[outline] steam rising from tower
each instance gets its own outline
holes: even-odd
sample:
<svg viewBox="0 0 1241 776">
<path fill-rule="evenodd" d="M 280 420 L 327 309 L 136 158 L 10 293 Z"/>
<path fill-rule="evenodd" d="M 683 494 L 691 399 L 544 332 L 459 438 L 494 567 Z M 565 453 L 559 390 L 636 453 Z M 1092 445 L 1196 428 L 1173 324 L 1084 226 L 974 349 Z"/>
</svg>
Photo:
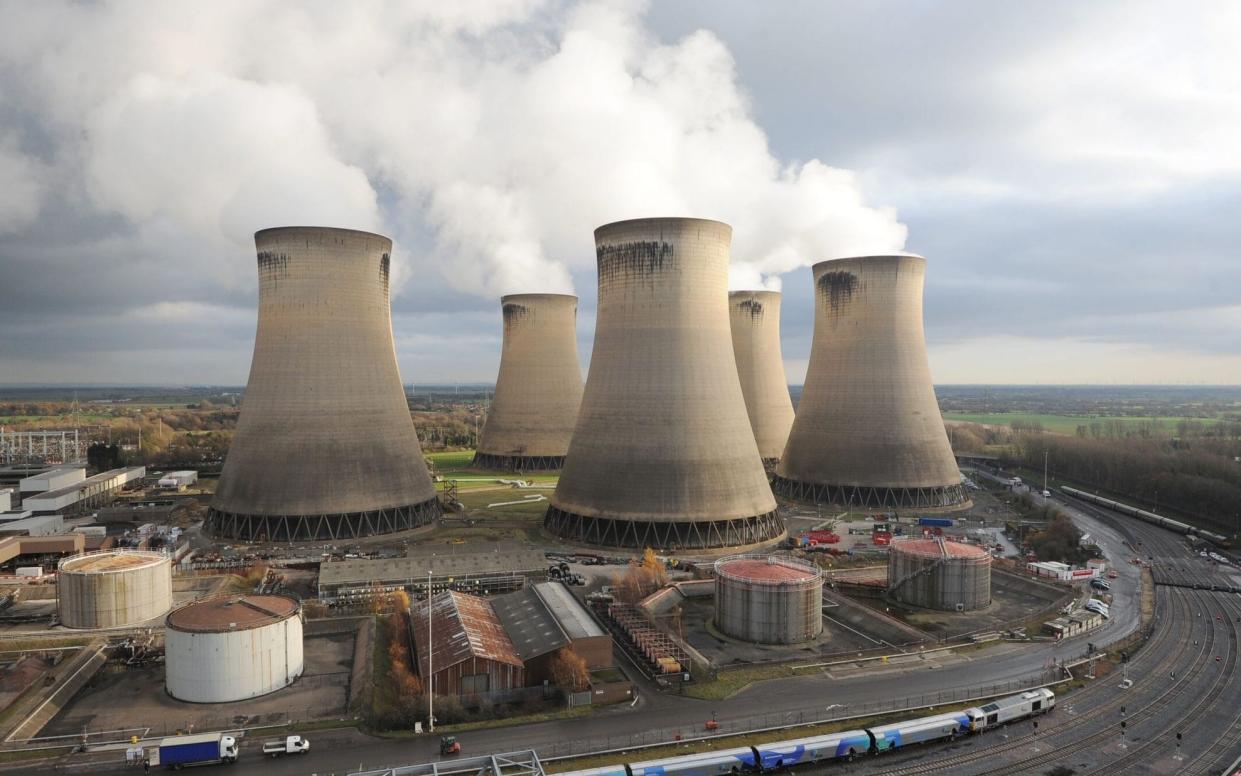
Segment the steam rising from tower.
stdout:
<svg viewBox="0 0 1241 776">
<path fill-rule="evenodd" d="M 794 415 L 782 358 L 780 339 L 780 313 L 781 293 L 772 291 L 734 291 L 729 294 L 730 320 L 735 358 L 745 402 L 758 447 L 765 466 L 773 467 L 783 452 L 794 419 Z"/>
<path fill-rule="evenodd" d="M 718 221 L 682 218 L 653 218 L 612 223 L 596 229 L 599 300 L 593 355 L 578 420 L 563 471 L 545 520 L 550 531 L 572 541 L 622 547 L 699 548 L 752 544 L 778 537 L 783 532 L 754 438 L 736 370 L 729 324 L 727 284 L 731 227 Z"/>
<path fill-rule="evenodd" d="M 926 260 L 913 254 L 851 258 L 818 263 L 813 267 L 816 295 L 815 330 L 806 381 L 786 449 L 779 464 L 773 487 L 778 495 L 801 501 L 870 507 L 927 508 L 965 506 L 968 501 L 936 401 L 925 347 L 922 300 Z"/>
<path fill-rule="evenodd" d="M 259 276 L 259 316 L 252 366 L 237 427 L 207 520 L 208 529 L 221 536 L 253 540 L 315 540 L 362 536 L 412 528 L 429 522 L 441 513 L 407 405 L 394 351 L 388 290 L 391 239 L 366 232 L 318 227 L 290 227 L 262 230 L 255 235 Z"/>
<path fill-rule="evenodd" d="M 487 468 L 519 470 L 561 469 L 570 443 L 583 393 L 583 387 L 576 343 L 577 296 L 556 294 L 518 294 L 501 297 L 504 325 L 503 348 L 495 395 L 474 460 L 475 465 Z"/>
</svg>

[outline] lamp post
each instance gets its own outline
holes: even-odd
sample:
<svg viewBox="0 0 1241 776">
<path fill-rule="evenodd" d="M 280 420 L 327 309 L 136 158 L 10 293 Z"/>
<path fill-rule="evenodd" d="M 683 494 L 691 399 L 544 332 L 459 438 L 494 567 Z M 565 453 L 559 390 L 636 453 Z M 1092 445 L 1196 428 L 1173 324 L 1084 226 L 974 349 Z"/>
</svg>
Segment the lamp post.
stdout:
<svg viewBox="0 0 1241 776">
<path fill-rule="evenodd" d="M 427 680 L 428 718 L 429 732 L 434 733 L 433 694 L 433 665 L 432 661 L 433 653 L 432 638 L 433 634 L 432 625 L 432 592 L 431 588 L 432 572 L 429 567 L 427 574 L 428 579 L 426 591 L 427 614 L 428 624 L 427 653 L 428 661 Z"/>
</svg>

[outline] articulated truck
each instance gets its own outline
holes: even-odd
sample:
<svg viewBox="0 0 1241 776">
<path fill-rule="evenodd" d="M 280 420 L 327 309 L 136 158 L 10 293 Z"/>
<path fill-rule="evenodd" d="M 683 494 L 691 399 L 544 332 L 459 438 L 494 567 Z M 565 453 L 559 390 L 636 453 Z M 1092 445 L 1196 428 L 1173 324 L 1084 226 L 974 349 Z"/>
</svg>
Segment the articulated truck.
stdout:
<svg viewBox="0 0 1241 776">
<path fill-rule="evenodd" d="M 232 736 L 220 733 L 178 736 L 163 739 L 158 748 L 159 764 L 170 768 L 179 769 L 188 765 L 237 762 L 239 751 L 237 740 Z"/>
</svg>

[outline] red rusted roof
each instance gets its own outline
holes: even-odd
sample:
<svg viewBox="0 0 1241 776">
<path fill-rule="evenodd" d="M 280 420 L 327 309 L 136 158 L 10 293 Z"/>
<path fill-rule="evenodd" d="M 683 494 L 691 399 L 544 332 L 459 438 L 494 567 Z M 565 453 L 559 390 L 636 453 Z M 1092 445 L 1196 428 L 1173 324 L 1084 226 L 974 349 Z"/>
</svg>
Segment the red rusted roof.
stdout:
<svg viewBox="0 0 1241 776">
<path fill-rule="evenodd" d="M 227 596 L 201 600 L 173 610 L 166 619 L 167 626 L 179 631 L 200 632 L 219 632 L 256 628 L 295 615 L 299 607 L 298 602 L 286 596 L 274 595 L 244 595 L 240 596 Z"/>
<path fill-rule="evenodd" d="M 434 596 L 431 605 L 431 647 L 433 667 L 437 671 L 473 657 L 521 667 L 523 663 L 489 601 L 483 598 L 453 591 L 447 591 Z M 411 624 L 419 661 L 419 674 L 425 677 L 427 673 L 427 606 L 425 602 L 411 606 Z"/>
<path fill-rule="evenodd" d="M 734 577 L 749 581 L 772 584 L 813 580 L 818 575 L 815 571 L 775 559 L 768 561 L 767 559 L 739 558 L 721 564 L 719 568 L 720 573 L 730 577 Z"/>
<path fill-rule="evenodd" d="M 943 552 L 940 548 L 940 542 L 933 539 L 912 539 L 895 542 L 892 547 L 892 551 L 937 557 L 978 558 L 988 556 L 987 551 L 980 547 L 948 540 L 942 541 Z"/>
</svg>

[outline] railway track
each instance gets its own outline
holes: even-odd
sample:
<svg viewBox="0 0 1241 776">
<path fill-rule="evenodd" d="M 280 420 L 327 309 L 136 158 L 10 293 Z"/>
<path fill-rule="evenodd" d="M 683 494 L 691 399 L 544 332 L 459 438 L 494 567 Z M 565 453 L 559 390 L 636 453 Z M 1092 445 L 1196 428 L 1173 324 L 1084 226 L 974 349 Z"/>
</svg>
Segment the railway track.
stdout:
<svg viewBox="0 0 1241 776">
<path fill-rule="evenodd" d="M 1167 589 L 1167 626 L 1158 630 L 1154 639 L 1146 645 L 1133 665 L 1135 669 L 1143 668 L 1143 655 L 1157 655 L 1167 647 L 1169 641 L 1175 640 L 1178 646 L 1174 653 L 1160 659 L 1135 682 L 1130 692 L 1152 687 L 1171 671 L 1182 663 L 1186 652 L 1196 649 L 1195 664 L 1208 652 L 1214 641 L 1202 638 L 1197 648 L 1192 646 L 1193 638 L 1174 627 L 1173 623 L 1181 618 L 1197 619 L 1194 608 L 1189 604 L 1190 592 Z M 1032 732 L 1013 737 L 999 744 L 989 742 L 982 749 L 944 758 L 876 771 L 885 776 L 913 776 L 943 772 L 956 773 L 968 766 L 976 766 L 1007 753 L 1015 754 L 1054 734 L 1045 730 L 1040 736 Z M 1115 735 L 1109 728 L 1091 735 L 1088 739 L 1059 746 L 1044 755 L 1020 761 L 1023 768 L 1060 759 L 1069 748 L 1074 752 L 1095 744 L 1102 736 Z M 1085 710 L 1093 720 L 1112 712 L 1119 712 L 1120 707 L 1129 703 L 1126 696 L 1119 696 Z M 1073 707 L 1108 690 L 1108 685 L 1096 684 L 1077 695 L 1073 701 Z M 1006 763 L 996 769 L 978 772 L 1000 774 L 1013 772 L 1014 763 Z M 1134 720 L 1141 714 L 1143 719 L 1156 712 L 1150 709 L 1158 700 L 1130 716 Z M 1188 680 L 1183 672 L 1182 679 L 1159 695 L 1160 700 Z M 1058 707 L 1057 717 L 1067 716 L 1066 710 Z M 1064 727 L 1070 723 L 1060 718 L 1056 727 Z M 995 732 L 982 734 L 985 738 Z"/>
</svg>

